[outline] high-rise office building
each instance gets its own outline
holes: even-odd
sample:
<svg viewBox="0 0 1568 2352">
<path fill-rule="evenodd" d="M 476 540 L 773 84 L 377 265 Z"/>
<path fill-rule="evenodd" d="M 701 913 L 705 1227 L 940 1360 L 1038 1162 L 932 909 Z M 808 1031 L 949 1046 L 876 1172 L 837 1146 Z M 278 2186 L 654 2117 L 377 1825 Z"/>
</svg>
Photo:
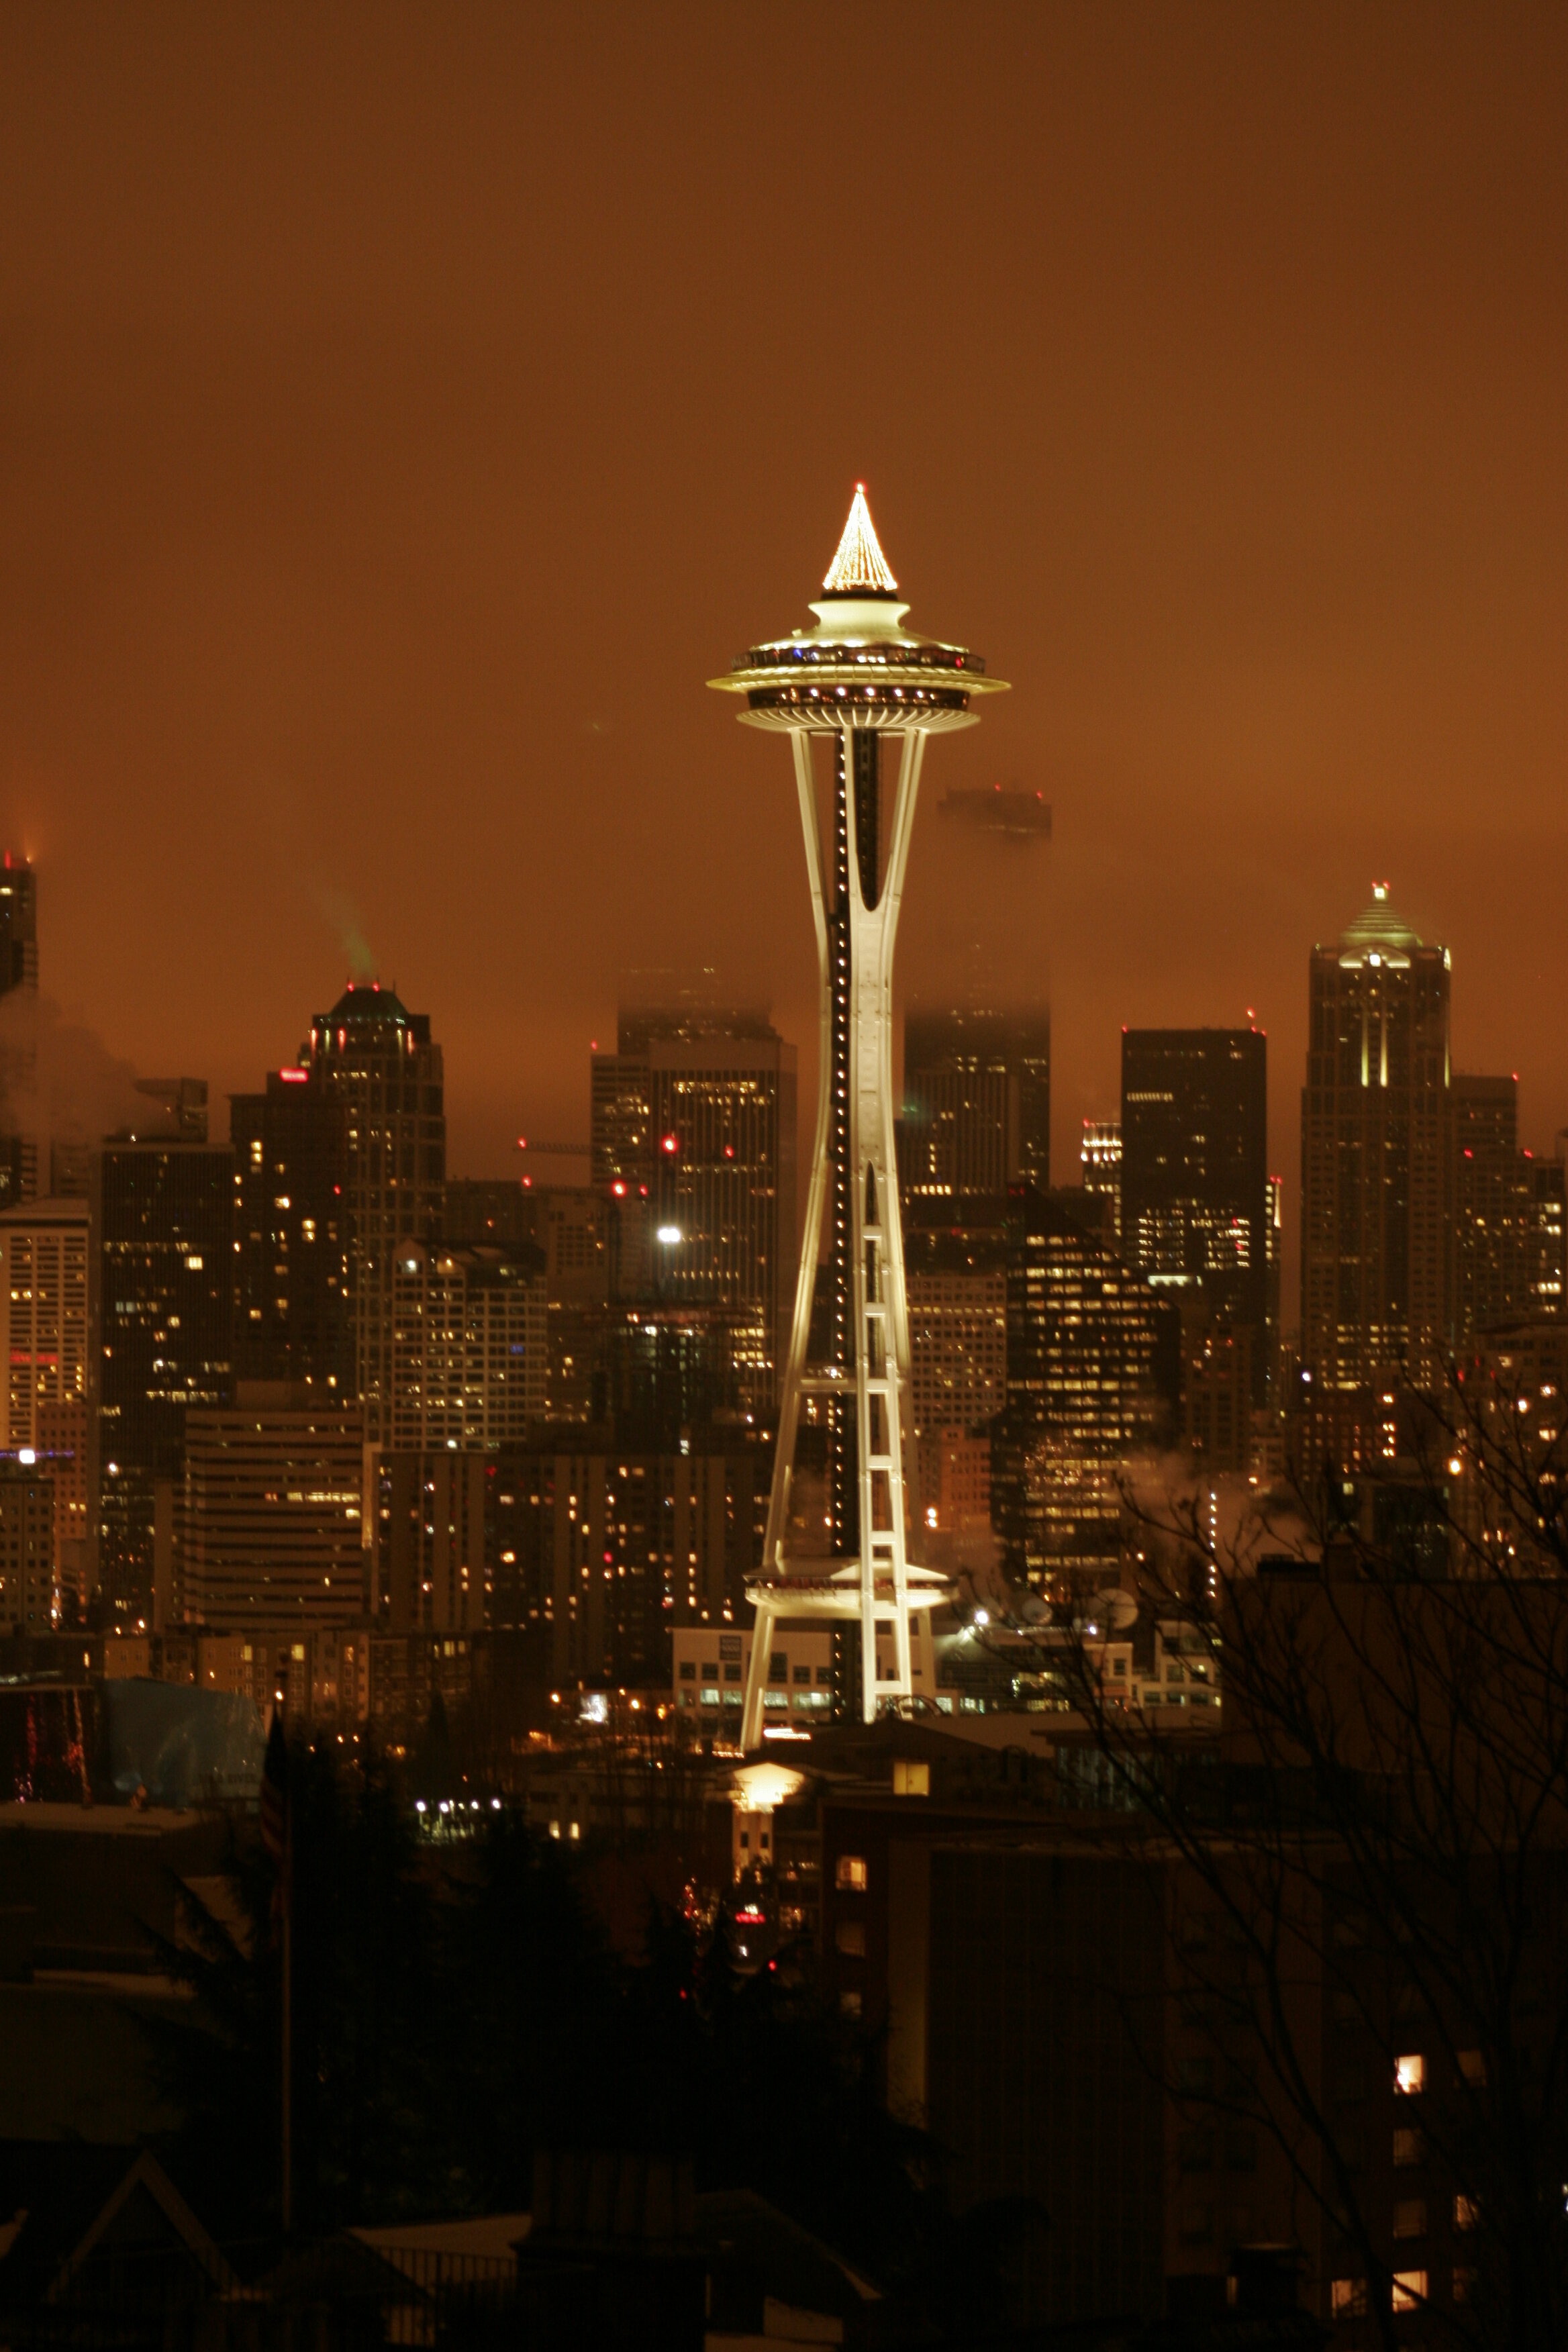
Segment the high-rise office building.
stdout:
<svg viewBox="0 0 1568 2352">
<path fill-rule="evenodd" d="M 1302 1115 L 1302 1367 L 1320 1386 L 1358 1389 L 1401 1369 L 1420 1385 L 1436 1377 L 1448 1328 L 1449 959 L 1446 948 L 1426 943 L 1393 909 L 1385 885 L 1378 885 L 1372 903 L 1332 944 L 1316 946 L 1310 960 L 1308 1072 Z"/>
<path fill-rule="evenodd" d="M 230 1394 L 232 1363 L 234 1161 L 229 1149 L 176 1140 L 119 1139 L 106 1143 L 93 1157 L 89 1262 L 89 1490 L 93 1502 L 96 1580 L 106 1624 L 121 1626 L 152 1620 L 173 1601 L 174 1496 L 182 1478 L 187 1414 L 194 1408 L 223 1406 Z"/>
<path fill-rule="evenodd" d="M 393 1300 L 398 1244 L 437 1231 L 444 1208 L 446 1139 L 441 1049 L 431 1041 L 429 1016 L 408 1013 L 392 988 L 351 983 L 328 1013 L 317 1016 L 298 1058 L 304 1076 L 300 1092 L 312 1088 L 342 1112 L 342 1263 L 353 1362 L 353 1392 L 363 1408 L 367 1443 L 386 1443 L 391 1436 Z"/>
<path fill-rule="evenodd" d="M 0 1298 L 5 1318 L 8 1372 L 3 1402 L 4 1427 L 0 1444 L 8 1451 L 40 1450 L 39 1409 L 86 1398 L 88 1364 L 89 1211 L 85 1202 L 50 1200 L 26 1204 L 0 1213 Z"/>
<path fill-rule="evenodd" d="M 395 1256 L 392 1295 L 391 1445 L 405 1453 L 445 1446 L 481 1450 L 524 1444 L 531 1426 L 543 1417 L 548 1390 L 546 1283 L 533 1250 L 413 1240 L 401 1244 Z"/>
<path fill-rule="evenodd" d="M 744 1349 L 735 1367 L 746 1402 L 757 1412 L 772 1406 L 793 1297 L 795 1271 L 796 1056 L 763 1013 L 683 1005 L 622 1011 L 616 1055 L 593 1057 L 592 1164 L 595 1187 L 619 1213 L 617 1229 L 635 1236 L 635 1250 L 622 1246 L 615 1271 L 616 1296 L 649 1299 L 682 1309 L 717 1308 L 734 1315 Z M 638 1219 L 634 1203 L 647 1200 L 647 1213 Z"/>
<path fill-rule="evenodd" d="M 443 1442 L 433 1447 L 381 1451 L 374 1455 L 368 1498 L 370 1545 L 369 1568 L 371 1616 L 378 1627 L 394 1633 L 467 1634 L 487 1623 L 486 1507 L 488 1482 L 497 1466 L 495 1458 L 472 1451 L 452 1450 Z"/>
<path fill-rule="evenodd" d="M 1568 1130 L 1558 1133 L 1553 1159 L 1534 1160 L 1531 1171 L 1533 1269 L 1531 1279 L 1531 1307 L 1535 1313 L 1560 1317 L 1568 1311 Z"/>
<path fill-rule="evenodd" d="M 1049 1184 L 1050 1038 L 1047 960 L 1048 856 L 1052 810 L 1040 793 L 998 787 L 952 790 L 935 805 L 938 832 L 931 871 L 910 893 L 910 999 L 904 1032 L 903 1116 L 900 1123 L 900 1182 L 906 1197 L 995 1195 L 1019 1181 L 1045 1190 Z"/>
<path fill-rule="evenodd" d="M 1058 1590 L 1090 1588 L 1115 1575 L 1119 1560 L 1122 1505 L 1118 1475 L 1131 1458 L 1158 1437 L 1169 1404 L 1162 1364 L 1174 1308 L 1122 1265 L 1080 1194 L 1017 1188 L 1007 1199 L 1007 1416 L 998 1437 L 993 1490 L 997 1525 L 1012 1572 L 1021 1580 Z"/>
<path fill-rule="evenodd" d="M 87 1439 L 89 1208 L 86 1201 L 50 1200 L 0 1212 L 0 1302 L 5 1319 L 9 1372 L 0 1402 L 0 1444 L 12 1454 L 32 1456 L 40 1474 L 52 1481 L 55 1514 L 53 1563 L 60 1600 L 74 1619 L 87 1601 Z"/>
<path fill-rule="evenodd" d="M 535 1239 L 532 1197 L 518 1179 L 447 1179 L 440 1237 L 449 1244 L 469 1243 L 514 1250 Z"/>
<path fill-rule="evenodd" d="M 52 1481 L 41 1465 L 0 1461 L 0 1630 L 30 1635 L 47 1634 L 54 1630 L 56 1616 L 56 1582 L 54 1566 L 55 1501 Z"/>
<path fill-rule="evenodd" d="M 357 1408 L 330 1404 L 302 1383 L 240 1382 L 232 1407 L 192 1411 L 186 1421 L 179 1532 L 184 1615 L 219 1628 L 287 1624 L 306 1628 L 347 1623 L 364 1613 L 362 1506 L 363 1454 L 361 1417 Z"/>
<path fill-rule="evenodd" d="M 907 1279 L 910 1326 L 911 1432 L 915 1447 L 919 1507 L 929 1526 L 942 1488 L 944 1465 L 952 1474 L 956 1448 L 973 1439 L 988 1444 L 987 1433 L 1006 1404 L 1006 1276 L 1001 1254 L 976 1247 L 974 1234 L 960 1228 L 944 1234 L 912 1228 L 907 1235 Z"/>
<path fill-rule="evenodd" d="M 36 1085 L 36 1038 L 32 1022 L 38 989 L 36 878 L 29 862 L 6 851 L 0 872 L 0 1000 L 12 1000 L 0 1027 L 0 1209 L 32 1200 L 37 1191 L 37 1137 L 32 1130 L 32 1108 Z"/>
<path fill-rule="evenodd" d="M 356 1363 L 348 1263 L 349 1105 L 310 1068 L 289 1066 L 268 1074 L 265 1092 L 230 1097 L 230 1129 L 234 1155 L 236 1272 L 235 1349 L 237 1378 L 310 1383 L 326 1402 L 353 1402 Z"/>
<path fill-rule="evenodd" d="M 1261 1373 L 1268 1300 L 1267 1039 L 1261 1032 L 1249 1029 L 1124 1030 L 1121 1075 L 1121 1242 L 1127 1264 L 1155 1286 L 1199 1294 L 1209 1319 L 1256 1330 L 1258 1370 Z"/>
<path fill-rule="evenodd" d="M 605 1450 L 602 1437 L 574 1452 L 563 1442 L 551 1452 L 502 1454 L 487 1462 L 487 1537 L 492 1623 L 529 1633 L 531 1671 L 553 1678 L 610 1679 L 635 1686 L 668 1681 L 672 1628 L 744 1622 L 744 1583 L 759 1565 L 767 1498 L 767 1460 L 761 1445 L 737 1438 L 722 1450 Z"/>
<path fill-rule="evenodd" d="M 1121 1184 L 1122 1133 L 1121 1120 L 1083 1120 L 1080 1148 L 1080 1180 L 1084 1192 L 1109 1202 L 1109 1229 L 1113 1238 L 1120 1242 L 1121 1228 Z"/>
<path fill-rule="evenodd" d="M 1450 1234 L 1453 1259 L 1449 1271 L 1452 1339 L 1462 1345 L 1489 1325 L 1526 1313 L 1531 1306 L 1537 1259 L 1533 1163 L 1518 1147 L 1517 1078 L 1454 1073 L 1449 1086 L 1452 1141 Z"/>
</svg>

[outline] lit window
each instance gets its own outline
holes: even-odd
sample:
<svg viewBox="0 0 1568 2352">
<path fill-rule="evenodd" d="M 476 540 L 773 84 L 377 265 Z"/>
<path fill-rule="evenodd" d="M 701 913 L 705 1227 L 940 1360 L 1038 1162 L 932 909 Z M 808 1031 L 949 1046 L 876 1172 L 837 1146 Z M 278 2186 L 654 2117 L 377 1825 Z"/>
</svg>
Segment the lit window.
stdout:
<svg viewBox="0 0 1568 2352">
<path fill-rule="evenodd" d="M 1421 2093 L 1425 2086 L 1425 2056 L 1419 2053 L 1397 2056 L 1394 2063 L 1394 2089 L 1396 2094 L 1413 2095 Z"/>
<path fill-rule="evenodd" d="M 930 1762 L 895 1759 L 893 1765 L 893 1793 L 899 1796 L 925 1797 L 930 1795 Z"/>
<path fill-rule="evenodd" d="M 1393 2309 L 1396 2313 L 1415 2310 L 1423 2306 L 1426 2301 L 1428 2289 L 1427 2273 L 1425 2270 L 1413 2270 L 1394 2273 L 1393 2280 Z"/>
<path fill-rule="evenodd" d="M 1478 2206 L 1477 2200 L 1458 2193 L 1454 2199 L 1453 2209 L 1453 2227 L 1458 2231 L 1467 2231 L 1476 2228 L 1478 2221 Z"/>
<path fill-rule="evenodd" d="M 836 1883 L 840 1889 L 858 1891 L 866 1891 L 868 1884 L 868 1864 L 863 1856 L 841 1854 L 837 1858 Z"/>
<path fill-rule="evenodd" d="M 1364 2315 L 1368 2308 L 1367 2287 L 1364 2280 L 1357 2278 L 1337 2278 L 1331 2283 L 1331 2309 L 1335 2320 Z"/>
</svg>

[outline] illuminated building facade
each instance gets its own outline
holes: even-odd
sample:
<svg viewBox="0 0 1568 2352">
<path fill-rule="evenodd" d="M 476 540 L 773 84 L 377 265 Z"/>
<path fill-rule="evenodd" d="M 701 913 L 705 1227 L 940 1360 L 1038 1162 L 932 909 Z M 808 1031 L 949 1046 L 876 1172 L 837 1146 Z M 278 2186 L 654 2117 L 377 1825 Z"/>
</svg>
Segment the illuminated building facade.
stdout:
<svg viewBox="0 0 1568 2352">
<path fill-rule="evenodd" d="M 1080 1181 L 1085 1192 L 1109 1202 L 1109 1231 L 1118 1242 L 1121 1233 L 1121 1188 L 1122 1133 L 1121 1120 L 1087 1120 L 1083 1121 L 1080 1147 Z"/>
<path fill-rule="evenodd" d="M 381 1451 L 374 1455 L 367 1494 L 371 1614 L 376 1626 L 395 1633 L 469 1633 L 487 1622 L 485 1522 L 487 1482 L 494 1468 L 493 1457 L 438 1444 L 430 1449 Z"/>
<path fill-rule="evenodd" d="M 414 1240 L 401 1244 L 395 1259 L 392 1297 L 391 1444 L 401 1451 L 448 1446 L 479 1450 L 521 1444 L 543 1412 L 548 1390 L 546 1282 L 533 1251 Z"/>
<path fill-rule="evenodd" d="M 684 1007 L 621 1012 L 616 1055 L 595 1055 L 592 1066 L 592 1162 L 595 1182 L 616 1211 L 616 1295 L 681 1307 L 739 1310 L 737 1330 L 756 1333 L 736 1363 L 741 1391 L 751 1410 L 765 1412 L 774 1402 L 795 1277 L 796 1056 L 763 1013 Z"/>
<path fill-rule="evenodd" d="M 911 1262 L 907 1274 L 910 1330 L 910 1418 L 920 1470 L 920 1492 L 928 1524 L 949 1525 L 939 1508 L 944 1461 L 955 1445 L 987 1429 L 1006 1403 L 1006 1277 L 1003 1266 L 973 1266 L 960 1235 L 945 1254 L 924 1248 Z"/>
<path fill-rule="evenodd" d="M 1450 1273 L 1453 1339 L 1461 1345 L 1489 1325 L 1528 1312 L 1531 1305 L 1536 1265 L 1536 1205 L 1532 1162 L 1518 1147 L 1517 1079 L 1512 1076 L 1489 1076 L 1454 1073 L 1450 1087 L 1452 1149 L 1450 1237 L 1454 1255 Z"/>
<path fill-rule="evenodd" d="M 1445 947 L 1426 944 L 1395 913 L 1381 884 L 1369 908 L 1331 945 L 1315 947 L 1310 961 L 1308 1073 L 1302 1111 L 1302 1366 L 1321 1386 L 1354 1389 L 1372 1385 L 1401 1367 L 1418 1386 L 1436 1378 L 1448 1328 L 1449 957 Z"/>
<path fill-rule="evenodd" d="M 827 1616 L 853 1619 L 858 1633 L 861 1715 L 869 1722 L 882 1701 L 909 1700 L 917 1689 L 912 1628 L 948 1591 L 946 1580 L 910 1560 L 905 1434 L 910 1350 L 894 1135 L 892 961 L 920 775 L 928 736 L 973 723 L 972 700 L 1000 687 L 968 651 L 907 634 L 902 603 L 858 486 L 840 544 L 813 610 L 816 626 L 749 649 L 714 687 L 745 698 L 744 722 L 787 736 L 792 746 L 818 948 L 820 1006 L 818 1108 L 800 1272 L 781 1398 L 778 1444 L 762 1573 L 750 1591 L 757 1615 L 742 1731 L 748 1748 L 762 1738 L 764 1659 L 775 1621 Z M 795 1482 L 803 1418 L 825 1439 L 823 1480 Z M 898 777 L 883 793 L 882 737 L 900 741 Z M 819 1257 L 826 1262 L 825 1311 L 815 1347 L 812 1329 Z M 878 1622 L 890 1628 L 892 1673 L 879 1675 Z M 826 824 L 813 750 L 827 747 Z M 935 1675 L 921 1663 L 921 1688 L 931 1689 Z"/>
<path fill-rule="evenodd" d="M 904 1197 L 992 1197 L 1018 1181 L 1048 1183 L 1049 1015 L 1036 1020 L 977 1011 L 911 1012 L 906 1016 L 904 1111 L 898 1127 Z"/>
<path fill-rule="evenodd" d="M 759 1450 L 738 1441 L 721 1450 L 607 1451 L 602 1431 L 581 1448 L 513 1454 L 486 1459 L 486 1546 L 492 1624 L 531 1633 L 530 1659 L 535 1675 L 561 1681 L 609 1679 L 634 1688 L 668 1682 L 673 1632 L 682 1626 L 729 1627 L 744 1617 L 744 1589 L 760 1561 L 767 1472 Z"/>
<path fill-rule="evenodd" d="M 192 1412 L 186 1423 L 179 1538 L 184 1614 L 196 1622 L 224 1627 L 284 1623 L 305 1628 L 341 1625 L 363 1615 L 365 1604 L 362 1510 L 363 1426 L 358 1409 L 328 1404 L 300 1383 L 240 1383 L 232 1407 Z"/>
<path fill-rule="evenodd" d="M 47 1634 L 54 1629 L 56 1613 L 55 1547 L 55 1499 L 52 1481 L 41 1465 L 0 1462 L 0 1630 L 29 1635 Z"/>
<path fill-rule="evenodd" d="M 6 1450 L 40 1449 L 39 1412 L 48 1405 L 84 1400 L 87 1387 L 89 1217 L 87 1202 L 50 1201 L 23 1205 L 0 1213 L 0 1298 L 5 1307 L 8 1357 L 3 1444 Z"/>
<path fill-rule="evenodd" d="M 37 1139 L 10 1108 L 29 1101 L 36 1087 L 36 1046 L 29 1024 L 12 1024 L 0 1063 L 0 1093 L 12 1119 L 0 1133 L 0 1209 L 33 1200 L 37 1191 Z M 36 1006 L 38 984 L 36 877 L 28 862 L 6 851 L 0 872 L 0 998 L 18 991 L 30 1006 Z"/>
<path fill-rule="evenodd" d="M 89 1489 L 94 1509 L 95 1579 L 106 1627 L 128 1626 L 166 1612 L 172 1599 L 174 1499 L 183 1475 L 187 1417 L 192 1409 L 221 1407 L 232 1392 L 233 1160 L 229 1149 L 174 1140 L 121 1139 L 106 1143 L 93 1160 L 89 1265 Z"/>
<path fill-rule="evenodd" d="M 236 1269 L 235 1348 L 237 1376 L 249 1380 L 307 1381 L 329 1402 L 353 1400 L 355 1365 L 346 1256 L 347 1107 L 307 1069 L 292 1066 L 268 1074 L 264 1093 L 230 1097 L 230 1129 L 234 1152 Z"/>
<path fill-rule="evenodd" d="M 1268 1307 L 1267 1037 L 1249 1029 L 1124 1030 L 1121 1075 L 1121 1240 L 1127 1264 L 1156 1286 L 1199 1294 L 1208 1319 L 1256 1331 L 1256 1370 L 1261 1376 Z"/>
<path fill-rule="evenodd" d="M 1173 1309 L 1121 1265 L 1104 1235 L 1091 1224 L 1080 1196 L 1019 1188 L 1008 1201 L 1007 1339 L 1007 1412 L 996 1448 L 993 1504 L 1009 1566 L 1018 1580 L 1058 1590 L 1097 1586 L 1114 1575 L 1119 1562 L 1121 1507 L 1117 1472 L 1131 1457 L 1155 1440 L 1164 1412 L 1160 1359 Z"/>
<path fill-rule="evenodd" d="M 446 1137 L 441 1049 L 431 1039 L 428 1016 L 408 1013 L 392 988 L 351 983 L 329 1013 L 315 1019 L 299 1058 L 307 1081 L 342 1113 L 342 1226 L 339 1244 L 353 1355 L 353 1394 L 363 1408 L 367 1443 L 385 1443 L 391 1436 L 394 1293 L 398 1246 L 438 1230 L 444 1204 Z"/>
<path fill-rule="evenodd" d="M 1532 1222 L 1534 1241 L 1531 1304 L 1536 1313 L 1555 1316 L 1568 1314 L 1568 1132 L 1560 1132 L 1556 1139 L 1556 1155 L 1552 1160 L 1535 1160 L 1531 1173 Z"/>
<path fill-rule="evenodd" d="M 1044 1189 L 1049 1184 L 1050 1023 L 1047 978 L 1048 859 L 1052 811 L 1041 793 L 995 787 L 951 790 L 936 806 L 936 831 L 925 879 L 911 887 L 908 912 L 920 990 L 905 1015 L 900 1172 L 905 1194 L 994 1195 L 1022 1181 Z"/>
</svg>

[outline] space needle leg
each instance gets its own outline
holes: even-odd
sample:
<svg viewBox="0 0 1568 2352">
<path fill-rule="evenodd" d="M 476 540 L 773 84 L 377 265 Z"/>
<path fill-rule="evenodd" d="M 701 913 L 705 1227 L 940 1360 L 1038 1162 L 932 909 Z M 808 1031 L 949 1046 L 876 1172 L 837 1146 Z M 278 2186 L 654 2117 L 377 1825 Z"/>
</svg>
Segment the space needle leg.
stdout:
<svg viewBox="0 0 1568 2352">
<path fill-rule="evenodd" d="M 763 1556 L 763 1577 L 782 1577 L 804 1374 L 805 1370 L 829 1169 L 828 1157 L 832 1069 L 832 998 L 826 908 L 827 879 L 817 809 L 810 737 L 796 732 L 792 742 L 819 963 L 819 1045 L 816 1134 L 793 1318 L 779 1395 L 779 1424 Z M 763 1611 L 759 1605 L 742 1712 L 742 1747 L 748 1751 L 761 1741 L 773 1618 L 768 1612 L 766 1640 L 763 1638 Z"/>
</svg>

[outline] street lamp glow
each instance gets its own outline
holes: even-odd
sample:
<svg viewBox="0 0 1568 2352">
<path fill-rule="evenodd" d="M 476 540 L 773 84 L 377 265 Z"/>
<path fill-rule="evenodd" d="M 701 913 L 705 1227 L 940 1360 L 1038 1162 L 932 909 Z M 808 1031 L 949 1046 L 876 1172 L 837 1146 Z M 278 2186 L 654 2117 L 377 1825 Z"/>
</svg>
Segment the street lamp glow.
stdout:
<svg viewBox="0 0 1568 2352">
<path fill-rule="evenodd" d="M 679 1245 L 683 1238 L 682 1230 L 675 1224 L 662 1224 L 657 1230 L 657 1238 L 659 1243 L 667 1246 Z"/>
</svg>

